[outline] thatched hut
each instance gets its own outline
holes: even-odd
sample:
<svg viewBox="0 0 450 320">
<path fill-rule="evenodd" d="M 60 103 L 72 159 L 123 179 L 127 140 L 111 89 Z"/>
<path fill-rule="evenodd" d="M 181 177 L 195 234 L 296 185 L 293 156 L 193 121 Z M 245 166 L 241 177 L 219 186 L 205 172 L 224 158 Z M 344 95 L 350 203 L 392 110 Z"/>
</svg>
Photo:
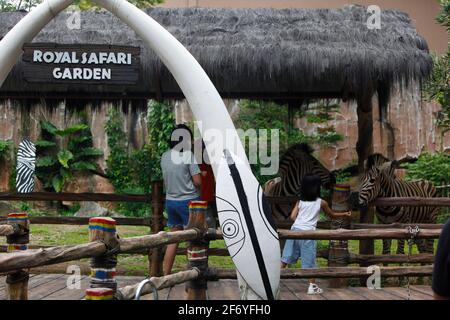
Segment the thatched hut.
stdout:
<svg viewBox="0 0 450 320">
<path fill-rule="evenodd" d="M 388 102 L 392 88 L 396 85 L 420 84 L 430 73 L 432 64 L 426 41 L 418 34 L 407 15 L 397 11 L 383 11 L 381 17 L 381 30 L 371 30 L 366 26 L 369 15 L 364 7 L 349 6 L 341 9 L 218 9 L 194 8 L 172 9 L 158 8 L 148 9 L 147 13 L 156 19 L 187 47 L 204 68 L 224 98 L 268 99 L 286 102 L 291 106 L 297 105 L 306 98 L 329 98 L 354 99 L 358 101 L 359 137 L 357 148 L 360 164 L 372 150 L 372 97 L 377 93 L 382 109 Z M 24 65 L 22 61 L 17 64 L 0 90 L 0 97 L 4 99 L 80 99 L 131 99 L 144 100 L 149 98 L 164 99 L 182 99 L 183 95 L 173 78 L 161 62 L 143 43 L 130 28 L 106 11 L 81 12 L 81 29 L 68 29 L 66 22 L 70 13 L 61 14 L 39 33 L 33 42 L 103 44 L 136 46 L 141 48 L 140 71 L 140 81 L 134 85 L 110 85 L 39 83 L 29 83 L 23 80 Z M 12 13 L 0 13 L 0 38 L 27 13 L 16 12 Z"/>
</svg>

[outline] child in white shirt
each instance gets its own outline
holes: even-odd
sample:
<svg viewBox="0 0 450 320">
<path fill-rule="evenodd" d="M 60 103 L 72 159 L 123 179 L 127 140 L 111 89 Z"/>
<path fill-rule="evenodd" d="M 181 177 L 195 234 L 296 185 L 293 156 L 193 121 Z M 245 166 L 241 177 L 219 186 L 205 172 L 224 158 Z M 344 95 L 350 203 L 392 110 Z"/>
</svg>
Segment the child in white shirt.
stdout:
<svg viewBox="0 0 450 320">
<path fill-rule="evenodd" d="M 290 219 L 295 221 L 290 230 L 300 231 L 315 230 L 319 217 L 321 209 L 331 218 L 337 218 L 350 217 L 352 212 L 337 213 L 331 210 L 327 202 L 320 198 L 321 184 L 320 177 L 313 175 L 306 175 L 302 180 L 302 193 L 301 200 L 297 202 L 290 215 Z M 289 264 L 295 264 L 300 256 L 303 268 L 316 268 L 316 240 L 290 239 L 286 241 L 283 252 L 281 267 L 284 268 Z M 316 285 L 316 281 L 313 278 L 309 280 L 310 283 L 307 294 L 320 294 L 324 291 Z"/>
</svg>

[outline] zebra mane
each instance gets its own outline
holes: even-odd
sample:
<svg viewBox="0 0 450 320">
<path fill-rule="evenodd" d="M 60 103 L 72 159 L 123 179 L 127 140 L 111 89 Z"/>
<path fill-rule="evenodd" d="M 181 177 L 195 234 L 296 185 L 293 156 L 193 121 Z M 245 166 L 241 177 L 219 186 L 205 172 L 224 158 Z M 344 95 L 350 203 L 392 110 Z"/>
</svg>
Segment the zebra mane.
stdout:
<svg viewBox="0 0 450 320">
<path fill-rule="evenodd" d="M 374 167 L 378 167 L 384 163 L 389 161 L 389 159 L 379 153 L 375 153 L 375 154 L 370 155 L 367 159 L 365 163 L 365 169 L 368 170 L 372 169 Z"/>
<path fill-rule="evenodd" d="M 293 158 L 297 160 L 299 153 L 303 153 L 313 159 L 310 160 L 317 161 L 312 155 L 314 151 L 314 149 L 306 143 L 298 143 L 289 147 L 283 154 L 280 159 L 280 164 L 285 163 L 289 163 L 291 162 Z"/>
<path fill-rule="evenodd" d="M 299 151 L 304 152 L 308 154 L 312 154 L 314 151 L 314 150 L 309 144 L 305 143 L 300 143 L 293 145 L 290 147 L 288 149 L 285 153 L 287 154 L 292 152 L 295 151 Z"/>
</svg>

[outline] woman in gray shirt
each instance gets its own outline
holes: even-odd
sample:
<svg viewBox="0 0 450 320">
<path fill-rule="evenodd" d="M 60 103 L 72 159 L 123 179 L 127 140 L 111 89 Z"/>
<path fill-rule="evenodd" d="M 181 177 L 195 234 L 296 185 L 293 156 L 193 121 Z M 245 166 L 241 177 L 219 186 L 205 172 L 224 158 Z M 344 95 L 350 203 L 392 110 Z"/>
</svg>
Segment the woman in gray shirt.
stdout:
<svg viewBox="0 0 450 320">
<path fill-rule="evenodd" d="M 165 205 L 168 216 L 168 226 L 172 232 L 182 230 L 187 226 L 189 217 L 189 202 L 195 200 L 199 200 L 199 192 L 201 185 L 201 172 L 191 151 L 192 147 L 193 136 L 191 130 L 185 125 L 178 125 L 172 132 L 170 142 L 170 149 L 163 154 L 161 158 L 161 165 L 166 195 Z M 178 243 L 168 245 L 165 255 L 163 265 L 164 276 L 170 274 L 172 269 L 178 246 Z"/>
</svg>

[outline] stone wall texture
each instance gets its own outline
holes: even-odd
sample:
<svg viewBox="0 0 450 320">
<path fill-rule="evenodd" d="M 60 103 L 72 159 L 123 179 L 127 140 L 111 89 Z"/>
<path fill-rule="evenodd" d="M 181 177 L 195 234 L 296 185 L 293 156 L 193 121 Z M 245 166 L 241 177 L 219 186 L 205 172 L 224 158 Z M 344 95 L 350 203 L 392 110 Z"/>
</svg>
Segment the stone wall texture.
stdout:
<svg viewBox="0 0 450 320">
<path fill-rule="evenodd" d="M 109 101 L 83 102 L 32 100 L 0 100 L 0 140 L 11 140 L 16 147 L 25 136 L 34 140 L 38 139 L 40 133 L 39 120 L 46 119 L 51 121 L 58 127 L 63 128 L 80 121 L 81 114 L 86 117 L 92 131 L 94 147 L 102 149 L 106 155 L 98 160 L 99 168 L 104 171 L 109 152 L 106 133 L 104 128 L 109 108 L 116 107 L 122 110 L 124 120 L 123 126 L 130 149 L 140 149 L 148 139 L 146 102 Z M 428 151 L 450 150 L 450 133 L 443 137 L 435 125 L 436 118 L 440 108 L 435 104 L 424 101 L 417 86 L 411 89 L 395 90 L 383 120 L 380 116 L 377 98 L 373 98 L 374 110 L 373 114 L 374 126 L 374 150 L 397 160 L 409 157 L 416 158 L 421 152 Z M 332 124 L 336 127 L 337 132 L 344 136 L 344 141 L 328 147 L 316 148 L 316 155 L 330 170 L 339 169 L 358 159 L 355 148 L 357 139 L 357 122 L 356 103 L 352 101 L 344 102 L 340 101 L 340 111 L 333 114 L 333 118 L 329 123 L 322 125 L 311 125 L 304 119 L 295 119 L 295 126 L 309 133 L 314 133 L 319 127 Z M 114 190 L 107 180 L 99 177 L 80 176 L 77 181 L 71 183 L 66 187 L 66 191 L 81 192 L 110 192 Z M 177 121 L 179 123 L 193 120 L 188 104 L 184 101 L 173 102 Z M 12 163 L 11 161 L 0 160 L 0 191 L 7 190 Z M 239 100 L 224 100 L 228 110 L 235 120 L 239 115 Z"/>
</svg>

